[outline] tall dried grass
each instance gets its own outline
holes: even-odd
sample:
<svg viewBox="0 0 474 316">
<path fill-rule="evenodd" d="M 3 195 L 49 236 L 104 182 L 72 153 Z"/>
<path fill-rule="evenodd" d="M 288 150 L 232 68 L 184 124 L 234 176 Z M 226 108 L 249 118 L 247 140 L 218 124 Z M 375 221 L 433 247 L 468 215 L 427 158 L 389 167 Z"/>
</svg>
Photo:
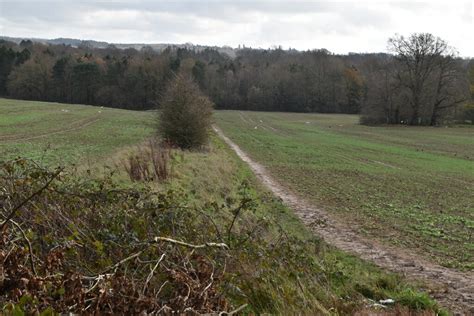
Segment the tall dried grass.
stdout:
<svg viewBox="0 0 474 316">
<path fill-rule="evenodd" d="M 159 182 L 164 181 L 170 178 L 172 173 L 172 166 L 171 161 L 172 155 L 172 147 L 167 143 L 159 142 L 155 140 L 150 140 L 146 145 L 138 147 L 135 151 L 129 154 L 121 163 L 123 167 L 132 181 L 157 181 Z"/>
</svg>

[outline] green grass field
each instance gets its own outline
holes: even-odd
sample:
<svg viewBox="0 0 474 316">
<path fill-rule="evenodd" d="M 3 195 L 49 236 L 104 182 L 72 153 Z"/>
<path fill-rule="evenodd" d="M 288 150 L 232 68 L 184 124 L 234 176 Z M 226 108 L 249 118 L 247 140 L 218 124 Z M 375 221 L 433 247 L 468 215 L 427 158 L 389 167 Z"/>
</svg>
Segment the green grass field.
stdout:
<svg viewBox="0 0 474 316">
<path fill-rule="evenodd" d="M 110 155 L 121 147 L 134 144 L 141 141 L 153 133 L 154 116 L 146 112 L 139 112 L 89 106 L 27 101 L 0 99 L 0 158 L 9 159 L 20 155 L 47 163 L 66 164 L 73 163 L 94 164 L 98 161 Z"/>
<path fill-rule="evenodd" d="M 233 284 L 237 284 L 239 292 L 232 288 L 223 290 L 235 304 L 249 303 L 246 313 L 299 314 L 311 314 L 317 310 L 322 314 L 353 314 L 358 311 L 363 314 L 374 310 L 369 303 L 380 299 L 393 298 L 398 303 L 393 309 L 402 312 L 425 310 L 440 312 L 435 302 L 419 290 L 426 289 L 426 285 L 406 281 L 402 277 L 386 272 L 366 262 L 328 246 L 312 236 L 294 214 L 260 184 L 250 170 L 220 139 L 213 134 L 208 152 L 175 152 L 172 162 L 172 179 L 158 185 L 157 190 L 170 190 L 186 193 L 186 201 L 210 212 L 209 205 L 219 206 L 236 199 L 239 194 L 242 182 L 250 182 L 250 193 L 257 202 L 256 212 L 245 213 L 236 229 L 247 229 L 262 221 L 266 223 L 258 232 L 260 237 L 270 241 L 282 238 L 282 229 L 296 247 L 267 249 L 263 245 L 250 243 L 247 249 L 232 251 L 228 256 L 238 256 L 240 264 L 228 267 Z M 153 133 L 154 113 L 136 112 L 85 106 L 10 100 L 0 99 L 0 160 L 21 156 L 41 160 L 52 167 L 58 164 L 96 165 L 109 162 L 112 168 L 117 166 L 116 162 L 125 157 Z M 251 124 L 242 124 L 238 112 L 222 112 L 217 114 L 219 125 L 255 157 L 265 163 L 270 166 L 276 166 L 286 160 L 290 171 L 305 160 L 325 159 L 327 165 L 333 162 L 331 156 L 323 159 L 324 152 L 316 153 L 307 148 L 302 138 L 293 136 L 305 134 L 291 127 L 299 125 L 288 120 L 294 115 L 252 113 L 252 119 L 259 117 L 266 120 L 273 117 L 275 131 L 268 126 L 268 131 L 257 129 Z M 233 217 L 222 212 L 218 214 L 210 213 L 218 225 L 223 225 Z M 301 125 L 315 135 L 315 142 L 325 143 L 316 135 L 324 134 L 329 125 L 319 130 L 312 126 Z M 320 198 L 338 188 L 319 190 L 315 182 L 310 186 Z M 123 185 L 149 185 L 138 183 L 132 184 L 126 181 L 125 173 L 120 171 L 113 176 L 119 178 Z M 346 148 L 343 135 L 334 134 L 331 138 L 340 139 L 334 148 Z M 311 183 L 315 178 L 305 176 L 300 180 Z M 271 167 L 280 177 L 285 170 Z M 330 153 L 331 141 L 324 144 L 326 152 Z M 343 118 L 346 122 L 353 122 L 354 118 L 349 116 Z M 293 159 L 295 149 L 299 156 L 298 160 Z M 340 117 L 326 117 L 340 122 Z M 100 172 L 92 176 L 101 177 Z M 309 116 L 315 119 L 323 117 Z"/>
<path fill-rule="evenodd" d="M 358 116 L 348 115 L 298 114 L 223 111 L 217 113 L 217 122 L 224 132 L 254 159 L 267 167 L 272 174 L 294 192 L 330 212 L 334 213 L 361 232 L 386 242 L 413 249 L 440 264 L 469 270 L 474 268 L 474 129 L 469 127 L 440 128 L 418 127 L 371 127 L 358 125 Z"/>
</svg>

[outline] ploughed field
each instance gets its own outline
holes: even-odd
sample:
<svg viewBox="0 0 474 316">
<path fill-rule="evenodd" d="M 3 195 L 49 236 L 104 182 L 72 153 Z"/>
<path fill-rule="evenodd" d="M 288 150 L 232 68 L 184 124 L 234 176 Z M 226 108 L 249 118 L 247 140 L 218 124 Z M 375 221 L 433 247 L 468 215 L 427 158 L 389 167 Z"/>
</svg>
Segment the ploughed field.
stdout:
<svg viewBox="0 0 474 316">
<path fill-rule="evenodd" d="M 230 111 L 219 111 L 216 115 L 216 121 L 223 131 L 256 161 L 264 165 L 275 178 L 294 193 L 333 214 L 362 234 L 405 248 L 409 248 L 437 263 L 464 270 L 472 270 L 474 266 L 474 127 L 420 127 L 392 126 L 372 127 L 359 125 L 357 115 L 274 113 Z"/>
</svg>

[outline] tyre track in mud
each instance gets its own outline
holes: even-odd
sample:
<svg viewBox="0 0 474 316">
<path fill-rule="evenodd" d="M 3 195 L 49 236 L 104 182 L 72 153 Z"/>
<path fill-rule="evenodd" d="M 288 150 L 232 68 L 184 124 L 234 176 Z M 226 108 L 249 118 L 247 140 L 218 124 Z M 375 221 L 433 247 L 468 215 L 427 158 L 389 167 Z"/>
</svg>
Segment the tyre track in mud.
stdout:
<svg viewBox="0 0 474 316">
<path fill-rule="evenodd" d="M 289 207 L 293 210 L 306 226 L 314 233 L 324 239 L 324 241 L 344 251 L 355 255 L 380 267 L 403 275 L 408 279 L 416 279 L 426 281 L 433 286 L 430 295 L 438 301 L 442 306 L 447 308 L 456 315 L 474 315 L 474 273 L 461 272 L 432 263 L 407 250 L 384 244 L 364 237 L 323 210 L 313 206 L 278 183 L 262 165 L 252 160 L 242 149 L 226 136 L 217 126 L 213 126 L 214 130 L 240 158 L 249 165 L 251 169 L 260 181 Z"/>
</svg>

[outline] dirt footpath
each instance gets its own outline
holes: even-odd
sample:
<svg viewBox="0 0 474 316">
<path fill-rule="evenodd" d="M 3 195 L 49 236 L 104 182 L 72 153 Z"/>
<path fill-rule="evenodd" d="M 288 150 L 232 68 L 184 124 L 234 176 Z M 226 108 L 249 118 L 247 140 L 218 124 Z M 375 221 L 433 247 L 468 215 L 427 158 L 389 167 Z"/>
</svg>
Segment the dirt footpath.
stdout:
<svg viewBox="0 0 474 316">
<path fill-rule="evenodd" d="M 402 274 L 409 279 L 415 278 L 427 281 L 433 285 L 434 292 L 430 294 L 443 306 L 447 308 L 457 315 L 474 315 L 474 274 L 461 272 L 440 266 L 419 258 L 414 254 L 405 249 L 401 249 L 362 237 L 332 216 L 324 211 L 313 206 L 290 192 L 272 178 L 268 171 L 260 164 L 254 161 L 222 132 L 218 127 L 214 126 L 215 131 L 236 153 L 243 161 L 247 163 L 259 179 L 268 188 L 296 213 L 299 217 L 313 232 L 321 237 L 328 243 L 342 250 L 356 255 L 361 258 L 372 262 L 382 268 Z"/>
</svg>

